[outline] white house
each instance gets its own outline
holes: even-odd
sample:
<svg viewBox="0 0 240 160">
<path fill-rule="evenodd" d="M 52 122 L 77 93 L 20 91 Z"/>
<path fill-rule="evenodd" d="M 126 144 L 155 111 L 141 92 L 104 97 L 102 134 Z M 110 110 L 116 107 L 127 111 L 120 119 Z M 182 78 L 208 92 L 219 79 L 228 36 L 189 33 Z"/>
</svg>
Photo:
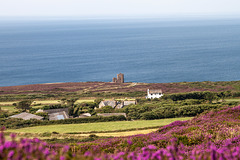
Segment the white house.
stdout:
<svg viewBox="0 0 240 160">
<path fill-rule="evenodd" d="M 162 90 L 160 89 L 148 89 L 147 92 L 147 97 L 146 95 L 147 100 L 149 97 L 150 99 L 159 98 L 163 96 Z"/>
</svg>

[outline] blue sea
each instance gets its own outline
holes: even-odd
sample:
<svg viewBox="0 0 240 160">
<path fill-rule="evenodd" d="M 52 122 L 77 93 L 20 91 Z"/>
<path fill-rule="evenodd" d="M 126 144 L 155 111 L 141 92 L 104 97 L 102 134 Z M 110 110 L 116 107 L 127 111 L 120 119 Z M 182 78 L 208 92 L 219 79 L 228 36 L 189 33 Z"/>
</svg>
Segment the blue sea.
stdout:
<svg viewBox="0 0 240 160">
<path fill-rule="evenodd" d="M 18 20 L 14 21 L 0 20 L 0 86 L 9 86 L 31 84 L 62 82 L 75 82 L 98 81 L 110 82 L 120 72 L 125 74 L 125 81 L 130 82 L 165 83 L 169 82 L 216 81 L 227 81 L 240 80 L 240 19 L 224 19 L 172 20 L 150 19 L 107 20 L 93 20 Z"/>
</svg>

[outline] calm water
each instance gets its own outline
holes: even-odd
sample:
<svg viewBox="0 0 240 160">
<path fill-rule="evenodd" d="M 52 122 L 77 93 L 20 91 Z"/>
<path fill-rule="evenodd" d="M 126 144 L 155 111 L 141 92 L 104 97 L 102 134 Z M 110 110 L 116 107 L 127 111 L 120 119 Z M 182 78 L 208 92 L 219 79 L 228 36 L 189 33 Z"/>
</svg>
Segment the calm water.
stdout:
<svg viewBox="0 0 240 160">
<path fill-rule="evenodd" d="M 116 74 L 121 72 L 125 74 L 125 80 L 129 82 L 169 82 L 192 81 L 221 81 L 240 80 L 239 67 L 240 69 L 240 19 L 233 20 L 210 20 L 186 21 L 137 20 L 115 21 L 111 20 L 105 21 L 96 20 L 54 21 L 24 21 L 20 22 L 0 21 L 0 86 L 7 86 L 29 84 L 59 82 L 105 81 L 110 81 Z"/>
</svg>

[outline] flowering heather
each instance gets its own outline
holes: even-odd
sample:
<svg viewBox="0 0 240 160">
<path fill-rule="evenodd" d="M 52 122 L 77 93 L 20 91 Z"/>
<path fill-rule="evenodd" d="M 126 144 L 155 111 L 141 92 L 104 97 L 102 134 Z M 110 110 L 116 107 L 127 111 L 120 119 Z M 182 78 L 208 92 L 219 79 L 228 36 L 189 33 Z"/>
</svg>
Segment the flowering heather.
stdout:
<svg viewBox="0 0 240 160">
<path fill-rule="evenodd" d="M 160 159 L 234 159 L 240 159 L 240 121 L 239 117 L 240 113 L 240 106 L 217 111 L 212 111 L 197 117 L 189 121 L 177 121 L 162 127 L 156 132 L 145 135 L 139 135 L 126 137 L 103 139 L 91 142 L 74 144 L 67 146 L 60 145 L 58 144 L 50 145 L 38 139 L 22 139 L 16 142 L 14 133 L 11 135 L 12 141 L 6 141 L 3 132 L 0 133 L 0 159 L 18 159 L 16 160 L 25 159 L 59 159 L 63 160 L 72 159 L 103 160 L 118 160 L 131 159 L 135 160 Z"/>
</svg>

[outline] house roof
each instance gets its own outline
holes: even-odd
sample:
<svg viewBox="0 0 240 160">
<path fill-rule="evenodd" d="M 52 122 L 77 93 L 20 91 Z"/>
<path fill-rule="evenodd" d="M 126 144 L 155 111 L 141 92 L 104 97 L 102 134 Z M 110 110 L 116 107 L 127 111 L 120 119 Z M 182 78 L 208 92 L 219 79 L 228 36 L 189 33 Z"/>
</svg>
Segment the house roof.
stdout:
<svg viewBox="0 0 240 160">
<path fill-rule="evenodd" d="M 44 113 L 44 110 L 40 109 L 35 112 L 37 113 Z"/>
<path fill-rule="evenodd" d="M 44 110 L 44 112 L 47 112 L 49 114 L 61 112 L 65 111 L 68 115 L 69 111 L 68 108 L 60 108 L 58 109 L 52 109 Z"/>
<path fill-rule="evenodd" d="M 79 117 L 80 118 L 92 117 L 91 116 L 91 114 L 89 113 L 82 113 L 84 114 L 80 114 Z"/>
<path fill-rule="evenodd" d="M 20 118 L 26 120 L 34 119 L 41 120 L 43 119 L 43 117 L 32 114 L 25 112 L 15 115 L 9 117 L 12 118 Z"/>
<path fill-rule="evenodd" d="M 123 104 L 125 105 L 136 104 L 136 101 L 124 101 Z"/>
<path fill-rule="evenodd" d="M 114 116 L 118 116 L 122 115 L 126 117 L 126 113 L 99 113 L 96 115 L 105 117 Z"/>
<path fill-rule="evenodd" d="M 69 117 L 68 113 L 64 112 L 66 111 L 60 111 L 62 112 L 57 112 L 49 114 L 48 113 L 49 119 L 50 120 L 57 120 L 68 119 Z"/>
<path fill-rule="evenodd" d="M 149 89 L 149 93 L 151 94 L 162 93 L 162 90 L 160 89 Z"/>
<path fill-rule="evenodd" d="M 119 109 L 124 107 L 123 103 L 121 103 L 117 104 L 117 106 L 115 108 Z"/>
<path fill-rule="evenodd" d="M 91 117 L 91 114 L 89 113 L 82 113 L 84 114 L 80 114 L 80 116 Z"/>
<path fill-rule="evenodd" d="M 110 106 L 114 108 L 116 105 L 116 101 L 102 101 L 101 103 L 105 106 Z"/>
</svg>

